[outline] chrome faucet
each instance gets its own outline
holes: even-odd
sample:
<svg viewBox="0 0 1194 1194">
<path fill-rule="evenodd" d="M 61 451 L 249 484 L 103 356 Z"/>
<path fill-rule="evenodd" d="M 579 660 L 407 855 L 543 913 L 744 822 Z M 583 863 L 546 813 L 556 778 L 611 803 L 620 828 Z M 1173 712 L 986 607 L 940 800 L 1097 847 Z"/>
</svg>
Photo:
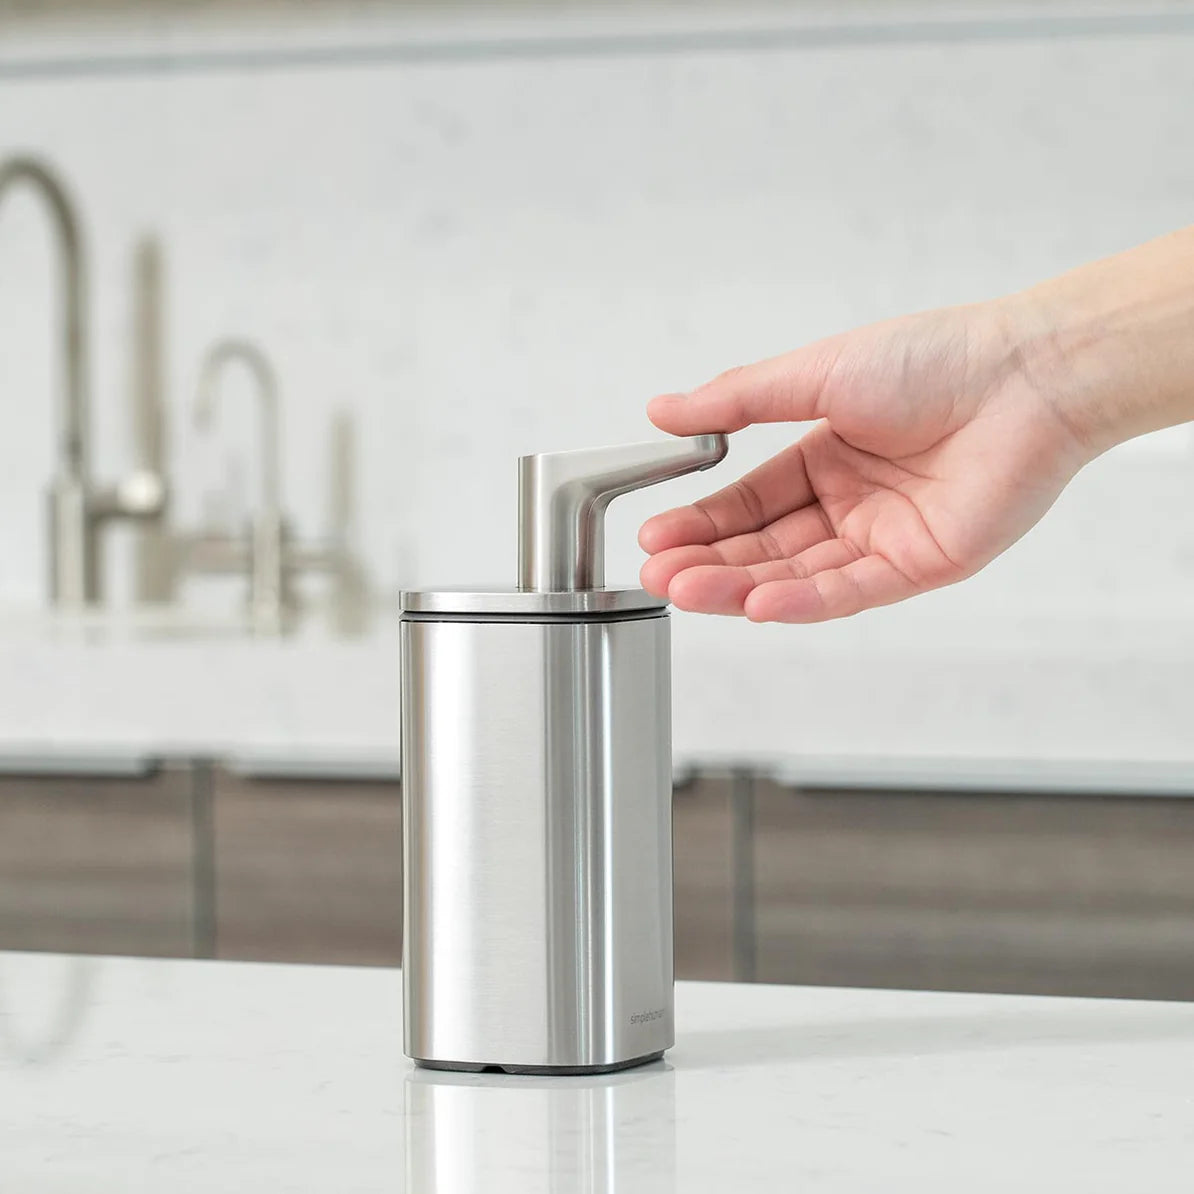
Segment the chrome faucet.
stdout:
<svg viewBox="0 0 1194 1194">
<path fill-rule="evenodd" d="M 44 162 L 34 157 L 17 156 L 0 163 L 0 202 L 12 184 L 26 183 L 40 195 L 50 210 L 60 245 L 61 329 L 63 380 L 58 413 L 56 471 L 49 492 L 51 539 L 51 600 L 59 607 L 77 609 L 99 602 L 102 592 L 100 560 L 100 530 L 107 521 L 126 518 L 146 519 L 159 516 L 166 507 L 166 486 L 162 475 L 148 469 L 134 471 L 114 487 L 98 489 L 90 479 L 87 374 L 87 326 L 84 307 L 85 263 L 79 222 L 64 185 Z"/>
<path fill-rule="evenodd" d="M 351 426 L 343 414 L 335 420 L 330 439 L 333 454 L 332 533 L 326 540 L 299 542 L 292 537 L 282 507 L 280 467 L 280 407 L 276 377 L 267 357 L 257 345 L 238 337 L 218 341 L 203 359 L 194 410 L 195 425 L 203 430 L 212 426 L 219 381 L 227 367 L 238 363 L 252 374 L 260 406 L 260 462 L 262 489 L 261 504 L 246 536 L 233 536 L 210 531 L 177 537 L 176 567 L 202 573 L 248 573 L 250 580 L 250 623 L 255 634 L 276 635 L 291 629 L 299 609 L 291 578 L 299 572 L 320 572 L 331 576 L 335 586 L 331 606 L 335 628 L 342 634 L 359 633 L 365 628 L 369 581 L 349 548 L 353 460 Z"/>
<path fill-rule="evenodd" d="M 284 544 L 284 559 L 287 572 L 317 572 L 328 576 L 332 584 L 329 603 L 330 625 L 341 636 L 359 635 L 366 630 L 369 622 L 370 588 L 369 578 L 360 560 L 350 547 L 354 532 L 355 425 L 350 414 L 341 408 L 333 417 L 328 437 L 331 460 L 328 518 L 329 534 L 321 541 L 299 543 L 288 541 Z"/>
<path fill-rule="evenodd" d="M 249 557 L 250 581 L 250 620 L 255 633 L 276 634 L 284 630 L 286 599 L 284 588 L 283 551 L 285 532 L 281 509 L 279 414 L 276 378 L 267 358 L 257 346 L 246 340 L 229 338 L 218 342 L 209 351 L 202 364 L 194 413 L 196 427 L 208 429 L 213 419 L 219 378 L 226 366 L 236 362 L 247 368 L 254 378 L 260 409 L 260 457 L 262 490 L 261 507 L 251 523 Z"/>
</svg>

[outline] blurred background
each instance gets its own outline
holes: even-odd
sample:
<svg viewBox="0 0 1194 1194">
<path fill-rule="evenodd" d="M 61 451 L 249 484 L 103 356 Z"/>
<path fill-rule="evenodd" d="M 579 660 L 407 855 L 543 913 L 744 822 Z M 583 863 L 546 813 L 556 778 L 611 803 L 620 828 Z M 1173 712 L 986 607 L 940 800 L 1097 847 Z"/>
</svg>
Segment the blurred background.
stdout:
<svg viewBox="0 0 1194 1194">
<path fill-rule="evenodd" d="M 301 3 L 297 0 L 0 0 L 0 948 L 396 964 L 402 947 L 396 597 L 400 588 L 513 583 L 517 455 L 647 438 L 646 398 L 861 322 L 996 295 L 1189 223 L 1194 206 L 1194 5 L 810 3 Z M 1194 513 L 1194 447 L 1185 427 L 1125 444 L 1086 469 L 1041 526 L 976 579 L 912 603 L 822 627 L 760 627 L 674 614 L 677 966 L 679 977 L 1174 998 L 1194 998 Z M 700 476 L 619 500 L 608 519 L 609 582 L 634 582 L 641 518 L 704 492 Z M 771 427 L 737 435 L 716 484 L 757 464 L 796 433 Z"/>
</svg>

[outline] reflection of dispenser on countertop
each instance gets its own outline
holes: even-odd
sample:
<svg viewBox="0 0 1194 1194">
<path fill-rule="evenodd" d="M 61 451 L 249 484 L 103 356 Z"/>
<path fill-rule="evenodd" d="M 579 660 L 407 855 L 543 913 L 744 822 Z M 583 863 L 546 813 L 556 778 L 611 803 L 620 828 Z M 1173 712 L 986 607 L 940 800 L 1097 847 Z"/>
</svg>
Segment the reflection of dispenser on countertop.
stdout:
<svg viewBox="0 0 1194 1194">
<path fill-rule="evenodd" d="M 620 1194 L 648 1190 L 653 1194 L 677 1194 L 676 1070 L 665 1064 L 563 1082 L 550 1077 L 447 1073 L 413 1067 L 405 1074 L 405 1190 L 429 1194 L 476 1194 L 507 1190 L 525 1194 Z"/>
<path fill-rule="evenodd" d="M 407 1054 L 427 1067 L 568 1073 L 612 1071 L 656 1058 L 673 1043 L 670 649 L 666 603 L 638 589 L 606 589 L 603 584 L 603 515 L 612 497 L 713 465 L 727 453 L 725 436 L 709 436 L 521 458 L 519 477 L 519 589 L 500 592 L 439 591 L 402 594 L 402 744 L 405 848 L 405 1038 Z"/>
</svg>

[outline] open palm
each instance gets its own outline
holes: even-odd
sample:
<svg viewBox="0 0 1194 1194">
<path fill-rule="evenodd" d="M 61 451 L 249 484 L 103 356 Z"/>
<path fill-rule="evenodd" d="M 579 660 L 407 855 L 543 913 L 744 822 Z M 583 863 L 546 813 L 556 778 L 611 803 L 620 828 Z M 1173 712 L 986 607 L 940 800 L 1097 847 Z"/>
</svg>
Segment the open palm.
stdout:
<svg viewBox="0 0 1194 1194">
<path fill-rule="evenodd" d="M 642 570 L 643 587 L 686 610 L 746 616 L 755 621 L 809 622 L 844 616 L 964 579 L 1012 544 L 1036 522 L 1091 454 L 1021 366 L 1002 314 L 991 305 L 934 312 L 880 324 L 722 375 L 689 395 L 665 395 L 652 401 L 647 413 L 659 428 L 678 435 L 736 431 L 756 422 L 818 422 L 797 442 L 746 476 L 704 500 L 653 517 L 640 530 L 640 544 L 650 555 Z"/>
</svg>

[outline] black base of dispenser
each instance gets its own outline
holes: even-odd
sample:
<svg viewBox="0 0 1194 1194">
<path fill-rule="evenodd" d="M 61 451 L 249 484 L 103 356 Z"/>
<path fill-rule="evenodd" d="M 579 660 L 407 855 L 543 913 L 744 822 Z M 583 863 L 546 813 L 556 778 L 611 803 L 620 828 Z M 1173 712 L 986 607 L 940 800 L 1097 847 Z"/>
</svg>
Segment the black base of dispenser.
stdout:
<svg viewBox="0 0 1194 1194">
<path fill-rule="evenodd" d="M 602 1075 L 645 1065 L 661 1059 L 664 1051 L 655 1052 L 612 1064 L 589 1066 L 546 1066 L 438 1061 L 417 1058 L 413 1059 L 418 1067 L 433 1070 L 468 1073 L 502 1072 L 514 1075 L 569 1076 Z"/>
</svg>

